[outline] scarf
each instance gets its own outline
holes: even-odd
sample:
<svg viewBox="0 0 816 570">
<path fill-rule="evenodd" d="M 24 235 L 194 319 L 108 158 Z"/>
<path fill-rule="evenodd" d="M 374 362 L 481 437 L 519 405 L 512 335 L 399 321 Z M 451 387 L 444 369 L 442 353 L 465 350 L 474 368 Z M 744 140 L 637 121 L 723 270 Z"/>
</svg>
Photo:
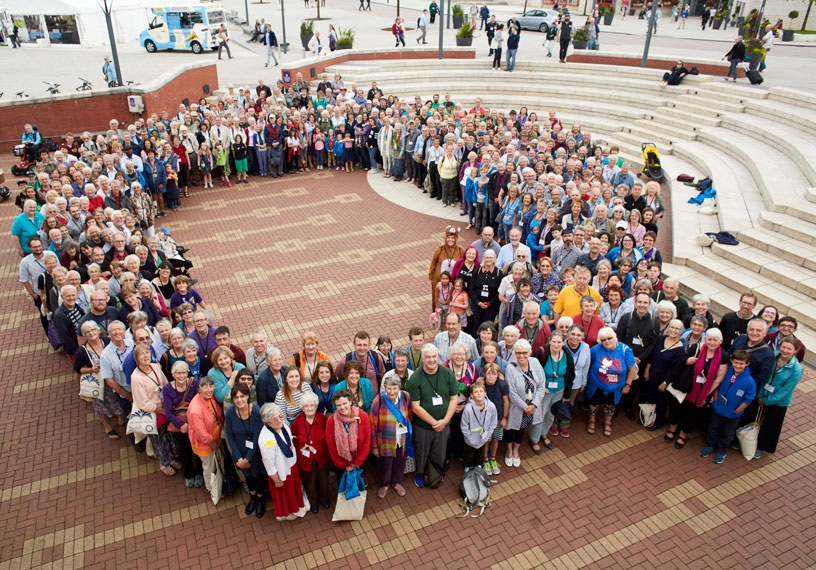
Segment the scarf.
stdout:
<svg viewBox="0 0 816 570">
<path fill-rule="evenodd" d="M 340 415 L 339 411 L 335 412 L 334 433 L 338 454 L 342 458 L 350 462 L 353 460 L 357 453 L 358 437 L 358 424 L 359 420 L 358 409 L 356 406 L 352 406 L 351 411 L 352 415 L 348 417 Z"/>
<path fill-rule="evenodd" d="M 699 357 L 695 364 L 693 373 L 694 377 L 692 388 L 687 398 L 698 406 L 702 406 L 705 400 L 705 397 L 709 392 L 716 376 L 722 359 L 722 348 L 719 346 L 711 360 L 706 376 L 706 381 L 702 384 L 696 382 L 696 378 L 703 373 L 705 362 L 705 356 L 708 350 L 701 346 L 701 352 L 703 352 L 703 356 Z"/>
<path fill-rule="evenodd" d="M 276 441 L 282 452 L 286 458 L 292 458 L 294 454 L 292 447 L 292 440 L 287 429 L 284 425 L 280 430 L 280 434 L 276 431 L 271 429 Z"/>
</svg>

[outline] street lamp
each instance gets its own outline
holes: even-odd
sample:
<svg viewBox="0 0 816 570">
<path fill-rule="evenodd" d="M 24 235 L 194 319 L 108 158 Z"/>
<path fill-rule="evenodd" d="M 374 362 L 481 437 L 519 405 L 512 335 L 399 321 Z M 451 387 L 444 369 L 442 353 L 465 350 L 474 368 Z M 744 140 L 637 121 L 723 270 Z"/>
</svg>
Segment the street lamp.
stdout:
<svg viewBox="0 0 816 570">
<path fill-rule="evenodd" d="M 645 45 L 641 63 L 641 67 L 645 68 L 647 66 L 648 54 L 653 31 L 657 18 L 657 10 L 659 9 L 657 5 L 657 0 L 652 0 L 651 9 Z"/>
<path fill-rule="evenodd" d="M 112 13 L 113 0 L 99 0 L 101 9 L 102 9 L 105 15 L 108 34 L 111 47 L 112 56 L 117 78 L 118 86 L 122 86 L 124 82 L 122 75 L 114 33 L 112 23 Z"/>
<path fill-rule="evenodd" d="M 284 6 L 285 8 L 284 0 L 280 0 L 282 21 L 282 36 L 283 42 L 281 46 L 280 46 L 283 54 L 286 54 L 288 49 L 288 44 L 286 40 L 285 15 L 285 11 Z"/>
</svg>

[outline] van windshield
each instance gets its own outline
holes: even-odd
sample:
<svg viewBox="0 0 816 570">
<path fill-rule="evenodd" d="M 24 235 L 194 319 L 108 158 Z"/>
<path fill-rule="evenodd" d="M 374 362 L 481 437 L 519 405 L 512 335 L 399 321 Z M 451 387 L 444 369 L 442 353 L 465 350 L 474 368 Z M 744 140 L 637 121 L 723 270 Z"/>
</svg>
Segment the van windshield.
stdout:
<svg viewBox="0 0 816 570">
<path fill-rule="evenodd" d="M 210 25 L 217 24 L 225 23 L 225 19 L 223 10 L 217 10 L 215 11 L 208 11 L 208 19 Z"/>
</svg>

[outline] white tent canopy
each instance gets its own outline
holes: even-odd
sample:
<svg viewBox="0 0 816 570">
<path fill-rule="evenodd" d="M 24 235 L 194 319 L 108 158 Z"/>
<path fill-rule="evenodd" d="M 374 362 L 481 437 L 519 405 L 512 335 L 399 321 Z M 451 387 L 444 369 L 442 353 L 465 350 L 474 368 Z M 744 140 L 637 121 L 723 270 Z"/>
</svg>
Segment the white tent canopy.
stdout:
<svg viewBox="0 0 816 570">
<path fill-rule="evenodd" d="M 6 17 L 39 16 L 74 16 L 81 45 L 88 47 L 108 45 L 109 43 L 105 18 L 102 8 L 102 2 L 95 0 L 43 0 L 35 2 L 28 0 L 0 0 L 0 13 L 5 13 Z M 110 7 L 112 4 L 112 19 L 117 42 L 125 42 L 137 40 L 139 35 L 147 26 L 149 7 L 164 4 L 155 0 L 108 0 Z"/>
</svg>

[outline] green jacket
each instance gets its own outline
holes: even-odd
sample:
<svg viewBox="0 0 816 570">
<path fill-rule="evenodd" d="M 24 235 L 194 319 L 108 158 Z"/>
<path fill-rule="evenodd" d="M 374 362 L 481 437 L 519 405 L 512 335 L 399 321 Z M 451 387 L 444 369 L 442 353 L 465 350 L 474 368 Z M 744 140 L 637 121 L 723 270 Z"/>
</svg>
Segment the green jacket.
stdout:
<svg viewBox="0 0 816 570">
<path fill-rule="evenodd" d="M 436 2 L 432 2 L 429 7 L 429 10 L 430 14 L 435 16 L 439 11 L 439 8 L 437 3 Z"/>
</svg>

